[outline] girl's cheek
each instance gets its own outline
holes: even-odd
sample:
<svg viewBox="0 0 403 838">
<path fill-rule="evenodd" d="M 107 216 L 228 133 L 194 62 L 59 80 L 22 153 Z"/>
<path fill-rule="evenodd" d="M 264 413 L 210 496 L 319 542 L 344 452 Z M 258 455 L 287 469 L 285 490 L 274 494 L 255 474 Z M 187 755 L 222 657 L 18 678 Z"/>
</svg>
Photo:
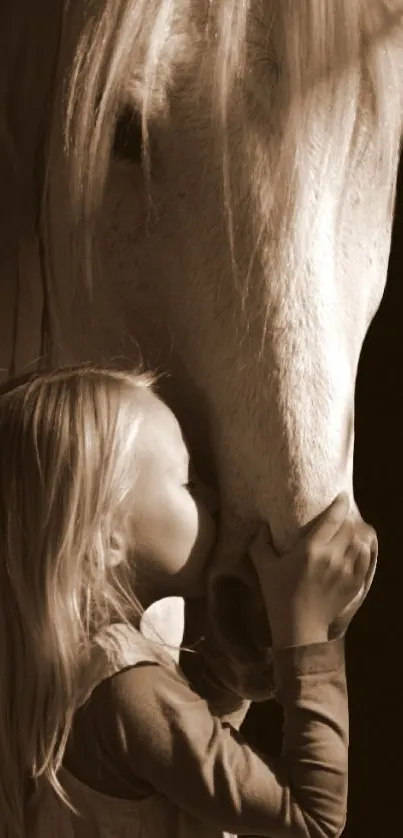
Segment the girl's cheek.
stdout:
<svg viewBox="0 0 403 838">
<path fill-rule="evenodd" d="M 195 503 L 188 493 L 183 492 L 168 499 L 158 529 L 158 540 L 162 553 L 166 555 L 167 563 L 173 571 L 180 568 L 187 560 L 191 554 L 198 539 L 199 523 L 199 513 Z"/>
<path fill-rule="evenodd" d="M 173 527 L 176 529 L 176 549 L 172 546 L 176 554 L 174 558 L 174 563 L 185 564 L 189 558 L 195 558 L 202 562 L 206 559 L 213 546 L 215 538 L 215 527 L 213 519 L 203 503 L 197 502 L 187 493 L 186 498 L 182 500 L 180 511 L 176 521 L 177 527 Z"/>
</svg>

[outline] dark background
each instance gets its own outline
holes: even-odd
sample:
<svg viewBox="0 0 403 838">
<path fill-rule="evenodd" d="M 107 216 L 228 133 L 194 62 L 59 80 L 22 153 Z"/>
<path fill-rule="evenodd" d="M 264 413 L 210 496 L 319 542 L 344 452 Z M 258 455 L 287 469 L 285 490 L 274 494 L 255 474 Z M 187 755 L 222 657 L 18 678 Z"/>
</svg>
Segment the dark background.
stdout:
<svg viewBox="0 0 403 838">
<path fill-rule="evenodd" d="M 378 568 L 371 591 L 347 632 L 347 665 L 350 711 L 350 767 L 348 816 L 343 838 L 388 838 L 401 830 L 403 807 L 403 743 L 401 717 L 403 710 L 402 660 L 403 584 L 403 392 L 402 377 L 403 341 L 403 161 L 401 157 L 393 235 L 386 290 L 381 306 L 369 330 L 360 360 L 356 393 L 355 494 L 362 516 L 376 528 L 379 541 Z M 252 707 L 243 729 L 258 748 L 271 752 L 280 748 L 282 719 L 280 707 L 274 701 Z"/>
</svg>

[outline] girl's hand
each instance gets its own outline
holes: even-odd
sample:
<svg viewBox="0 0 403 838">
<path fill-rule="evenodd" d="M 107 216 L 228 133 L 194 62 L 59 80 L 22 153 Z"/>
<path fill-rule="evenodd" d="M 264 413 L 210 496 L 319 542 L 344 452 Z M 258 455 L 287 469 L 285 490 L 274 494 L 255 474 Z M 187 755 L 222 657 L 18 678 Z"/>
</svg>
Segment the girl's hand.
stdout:
<svg viewBox="0 0 403 838">
<path fill-rule="evenodd" d="M 362 591 L 368 589 L 365 582 L 371 570 L 371 558 L 377 550 L 376 534 L 373 528 L 361 522 L 357 524 L 347 517 L 349 509 L 348 495 L 341 493 L 330 506 L 315 519 L 289 552 L 280 557 L 274 551 L 270 543 L 267 525 L 263 526 L 248 551 L 258 576 L 271 628 L 274 646 L 298 645 L 326 641 L 329 636 L 329 629 L 341 614 L 350 607 L 348 623 L 363 601 Z"/>
</svg>

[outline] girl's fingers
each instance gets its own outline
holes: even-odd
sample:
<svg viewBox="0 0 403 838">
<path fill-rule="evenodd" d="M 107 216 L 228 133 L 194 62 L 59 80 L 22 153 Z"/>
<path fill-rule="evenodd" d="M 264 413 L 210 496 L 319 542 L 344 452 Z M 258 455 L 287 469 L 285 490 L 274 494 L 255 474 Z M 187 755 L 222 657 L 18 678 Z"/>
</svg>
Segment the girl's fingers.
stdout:
<svg viewBox="0 0 403 838">
<path fill-rule="evenodd" d="M 363 557 L 369 556 L 369 552 L 356 535 L 354 535 L 350 540 L 350 541 L 345 552 L 345 558 L 349 563 L 351 570 L 354 574 L 359 570 Z"/>
<path fill-rule="evenodd" d="M 371 552 L 369 546 L 361 542 L 356 538 L 350 548 L 349 547 L 348 555 L 352 563 L 352 569 L 354 576 L 363 581 L 365 580 L 371 565 Z"/>
<path fill-rule="evenodd" d="M 332 540 L 341 527 L 349 510 L 349 498 L 347 492 L 341 492 L 335 499 L 330 506 L 323 511 L 315 520 L 309 529 L 307 535 L 310 541 L 314 537 L 323 544 L 325 544 Z"/>
<path fill-rule="evenodd" d="M 372 567 L 372 577 L 375 570 L 378 551 L 378 544 L 376 532 L 372 527 L 363 522 L 359 522 L 356 527 L 354 536 L 347 552 L 347 557 L 352 563 L 352 570 L 354 575 L 361 579 L 365 579 L 369 575 Z"/>
<path fill-rule="evenodd" d="M 275 551 L 272 544 L 269 527 L 265 524 L 261 524 L 257 534 L 250 545 L 248 552 L 252 561 L 256 566 L 260 566 L 265 562 L 278 558 L 278 554 Z"/>
<path fill-rule="evenodd" d="M 349 498 L 347 493 L 343 492 L 338 495 L 329 507 L 324 510 L 317 518 L 306 527 L 306 531 L 305 538 L 310 541 L 314 539 L 322 544 L 325 544 L 332 540 L 339 531 L 343 524 L 349 509 Z M 249 548 L 249 554 L 252 560 L 258 562 L 263 560 L 280 558 L 274 549 L 272 542 L 269 528 L 266 524 L 262 524 L 255 538 Z"/>
<path fill-rule="evenodd" d="M 364 547 L 371 555 L 371 556 L 376 558 L 378 554 L 378 543 L 377 536 L 376 532 L 374 528 L 363 521 L 360 521 L 356 527 L 356 533 L 357 537 Z"/>
<path fill-rule="evenodd" d="M 355 530 L 353 521 L 349 518 L 344 521 L 333 537 L 329 540 L 328 544 L 331 549 L 333 554 L 335 553 L 341 557 L 345 555 L 354 537 Z"/>
</svg>

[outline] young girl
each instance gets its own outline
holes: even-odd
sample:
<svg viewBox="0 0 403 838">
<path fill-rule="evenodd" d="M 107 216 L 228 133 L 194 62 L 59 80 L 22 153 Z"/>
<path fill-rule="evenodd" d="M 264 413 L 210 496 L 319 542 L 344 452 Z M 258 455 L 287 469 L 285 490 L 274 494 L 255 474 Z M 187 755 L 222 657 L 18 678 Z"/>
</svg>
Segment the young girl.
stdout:
<svg viewBox="0 0 403 838">
<path fill-rule="evenodd" d="M 342 639 L 328 640 L 329 627 L 362 587 L 369 570 L 372 529 L 363 527 L 359 543 L 347 518 L 348 502 L 342 494 L 279 562 L 275 560 L 261 533 L 250 550 L 259 577 L 271 626 L 277 694 L 285 710 L 285 735 L 281 759 L 272 759 L 251 748 L 230 722 L 219 719 L 185 679 L 168 647 L 146 638 L 142 629 L 142 608 L 168 596 L 202 596 L 205 565 L 214 540 L 214 522 L 202 502 L 188 491 L 188 455 L 177 421 L 167 407 L 153 394 L 148 377 L 119 372 L 74 368 L 17 379 L 0 389 L 0 833 L 3 838 L 165 838 L 214 838 L 231 833 L 270 836 L 337 836 L 345 820 L 347 783 L 348 711 Z"/>
</svg>

